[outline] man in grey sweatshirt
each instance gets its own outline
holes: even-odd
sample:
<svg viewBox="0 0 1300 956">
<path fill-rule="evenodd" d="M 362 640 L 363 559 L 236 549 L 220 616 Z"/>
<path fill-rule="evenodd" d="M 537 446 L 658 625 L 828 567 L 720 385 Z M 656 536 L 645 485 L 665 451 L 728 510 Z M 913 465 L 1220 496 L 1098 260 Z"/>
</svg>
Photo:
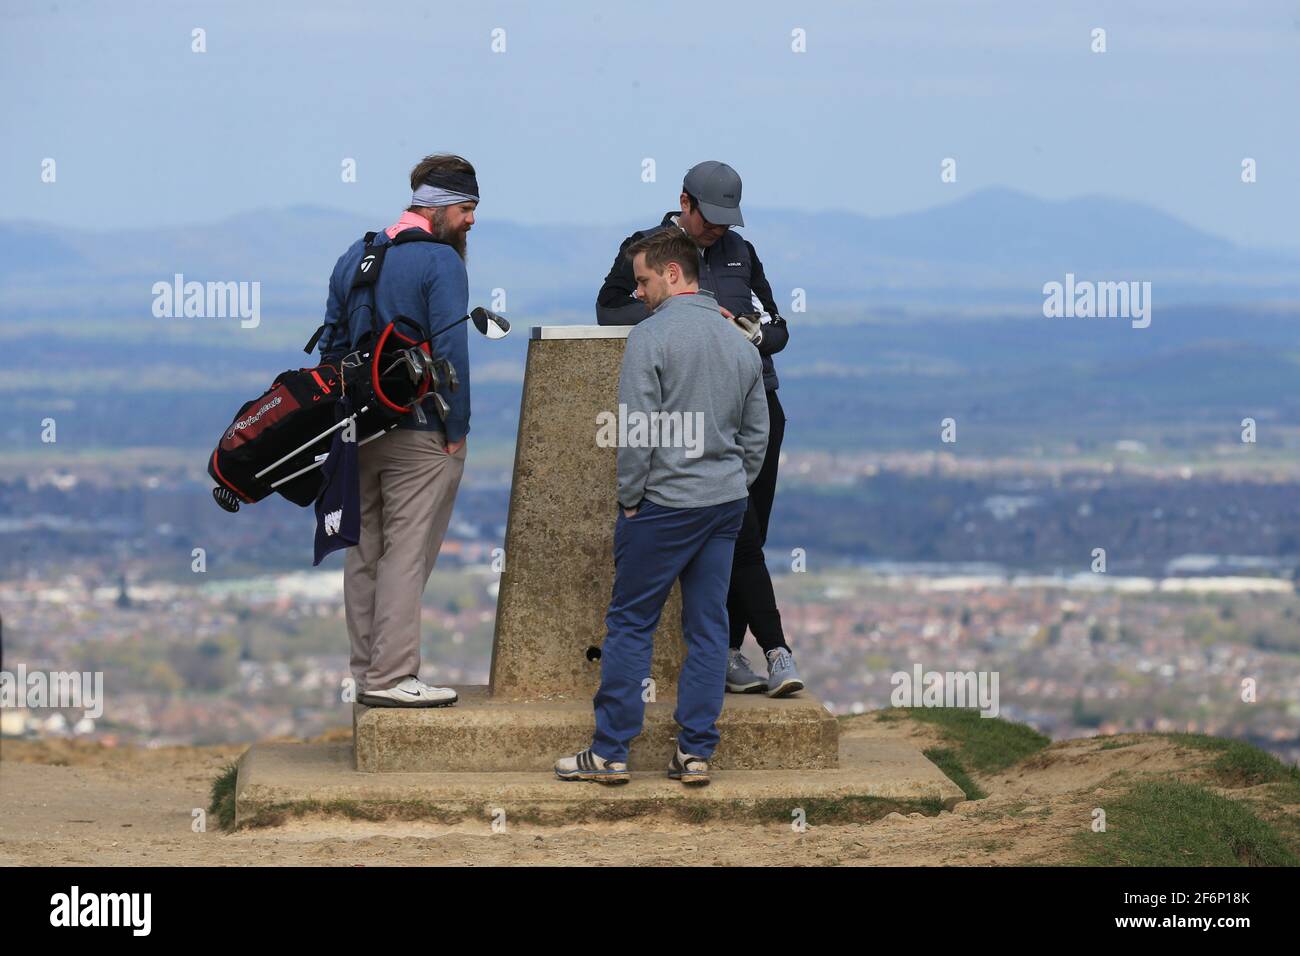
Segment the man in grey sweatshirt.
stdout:
<svg viewBox="0 0 1300 956">
<path fill-rule="evenodd" d="M 615 580 L 607 612 L 600 687 L 594 699 L 596 729 L 591 747 L 557 762 L 554 770 L 561 779 L 622 783 L 628 781 L 627 756 L 631 741 L 641 732 L 644 718 L 643 682 L 650 674 L 654 630 L 675 579 L 682 580 L 682 632 L 689 651 L 679 678 L 675 718 L 680 728 L 668 775 L 687 784 L 708 783 L 708 763 L 719 740 L 716 723 L 722 707 L 728 658 L 729 632 L 726 602 L 736 538 L 747 506 L 748 492 L 764 461 L 769 423 L 760 356 L 736 326 L 722 315 L 712 294 L 698 290 L 698 250 L 680 230 L 665 230 L 642 239 L 628 249 L 639 293 L 653 313 L 630 331 L 620 374 L 618 412 L 598 415 L 597 443 L 617 445 L 618 513 L 614 542 Z"/>
</svg>

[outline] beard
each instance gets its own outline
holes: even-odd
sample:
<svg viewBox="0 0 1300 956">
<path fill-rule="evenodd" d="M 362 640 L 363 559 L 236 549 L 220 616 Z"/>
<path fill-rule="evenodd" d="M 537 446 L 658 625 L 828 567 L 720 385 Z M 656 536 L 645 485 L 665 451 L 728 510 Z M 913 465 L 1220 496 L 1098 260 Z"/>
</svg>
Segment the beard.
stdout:
<svg viewBox="0 0 1300 956">
<path fill-rule="evenodd" d="M 432 233 L 438 241 L 451 246 L 457 253 L 463 261 L 467 261 L 467 230 L 462 229 L 456 230 L 449 228 L 446 222 L 446 212 L 444 208 L 435 207 L 431 223 Z"/>
<path fill-rule="evenodd" d="M 644 303 L 648 309 L 652 312 L 658 308 L 668 297 L 666 285 L 662 288 L 646 288 L 644 295 Z"/>
</svg>

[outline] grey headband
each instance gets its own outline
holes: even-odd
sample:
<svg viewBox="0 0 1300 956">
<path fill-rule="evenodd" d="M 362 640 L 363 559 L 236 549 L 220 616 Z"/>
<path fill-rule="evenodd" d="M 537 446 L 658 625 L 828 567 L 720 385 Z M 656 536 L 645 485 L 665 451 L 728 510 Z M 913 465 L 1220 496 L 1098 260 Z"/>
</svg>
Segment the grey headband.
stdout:
<svg viewBox="0 0 1300 956">
<path fill-rule="evenodd" d="M 425 183 L 413 192 L 411 205 L 418 207 L 434 207 L 452 205 L 463 202 L 478 202 L 477 196 L 455 191 Z"/>
</svg>

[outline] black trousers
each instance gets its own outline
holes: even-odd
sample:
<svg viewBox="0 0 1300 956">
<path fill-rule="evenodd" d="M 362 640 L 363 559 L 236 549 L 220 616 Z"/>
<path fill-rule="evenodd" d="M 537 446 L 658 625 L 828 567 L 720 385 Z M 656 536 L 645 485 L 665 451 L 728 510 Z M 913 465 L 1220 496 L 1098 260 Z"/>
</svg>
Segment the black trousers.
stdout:
<svg viewBox="0 0 1300 956">
<path fill-rule="evenodd" d="M 737 649 L 742 645 L 747 630 L 751 631 L 764 653 L 779 647 L 787 648 L 771 580 L 765 561 L 764 550 L 777 479 L 778 463 L 786 420 L 776 389 L 767 392 L 769 415 L 769 440 L 760 473 L 749 490 L 749 502 L 737 540 L 734 555 L 727 604 L 730 622 L 730 648 Z"/>
</svg>

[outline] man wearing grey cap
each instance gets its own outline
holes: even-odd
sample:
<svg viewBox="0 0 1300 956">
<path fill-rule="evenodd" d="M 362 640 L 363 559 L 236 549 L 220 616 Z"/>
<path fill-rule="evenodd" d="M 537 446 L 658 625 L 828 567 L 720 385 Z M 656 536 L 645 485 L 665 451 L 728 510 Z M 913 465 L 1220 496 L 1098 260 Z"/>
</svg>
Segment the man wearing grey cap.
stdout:
<svg viewBox="0 0 1300 956">
<path fill-rule="evenodd" d="M 804 688 L 785 638 L 763 550 L 775 491 L 778 462 L 786 420 L 777 392 L 779 384 L 772 357 L 787 346 L 788 332 L 754 246 L 731 228 L 745 225 L 740 206 L 742 179 L 731 166 L 714 160 L 695 164 L 685 175 L 679 200 L 680 209 L 667 212 L 660 223 L 626 238 L 597 296 L 596 313 L 600 325 L 636 325 L 651 313 L 636 293 L 636 282 L 626 251 L 642 238 L 672 227 L 682 230 L 699 249 L 699 288 L 714 294 L 723 315 L 733 320 L 750 339 L 761 356 L 770 423 L 767 450 L 760 474 L 749 489 L 749 503 L 736 544 L 727 603 L 730 625 L 730 650 L 726 687 L 728 691 L 786 696 Z M 751 631 L 767 657 L 767 680 L 753 672 L 740 650 L 747 630 Z M 760 311 L 766 313 L 768 321 L 761 321 Z"/>
</svg>

